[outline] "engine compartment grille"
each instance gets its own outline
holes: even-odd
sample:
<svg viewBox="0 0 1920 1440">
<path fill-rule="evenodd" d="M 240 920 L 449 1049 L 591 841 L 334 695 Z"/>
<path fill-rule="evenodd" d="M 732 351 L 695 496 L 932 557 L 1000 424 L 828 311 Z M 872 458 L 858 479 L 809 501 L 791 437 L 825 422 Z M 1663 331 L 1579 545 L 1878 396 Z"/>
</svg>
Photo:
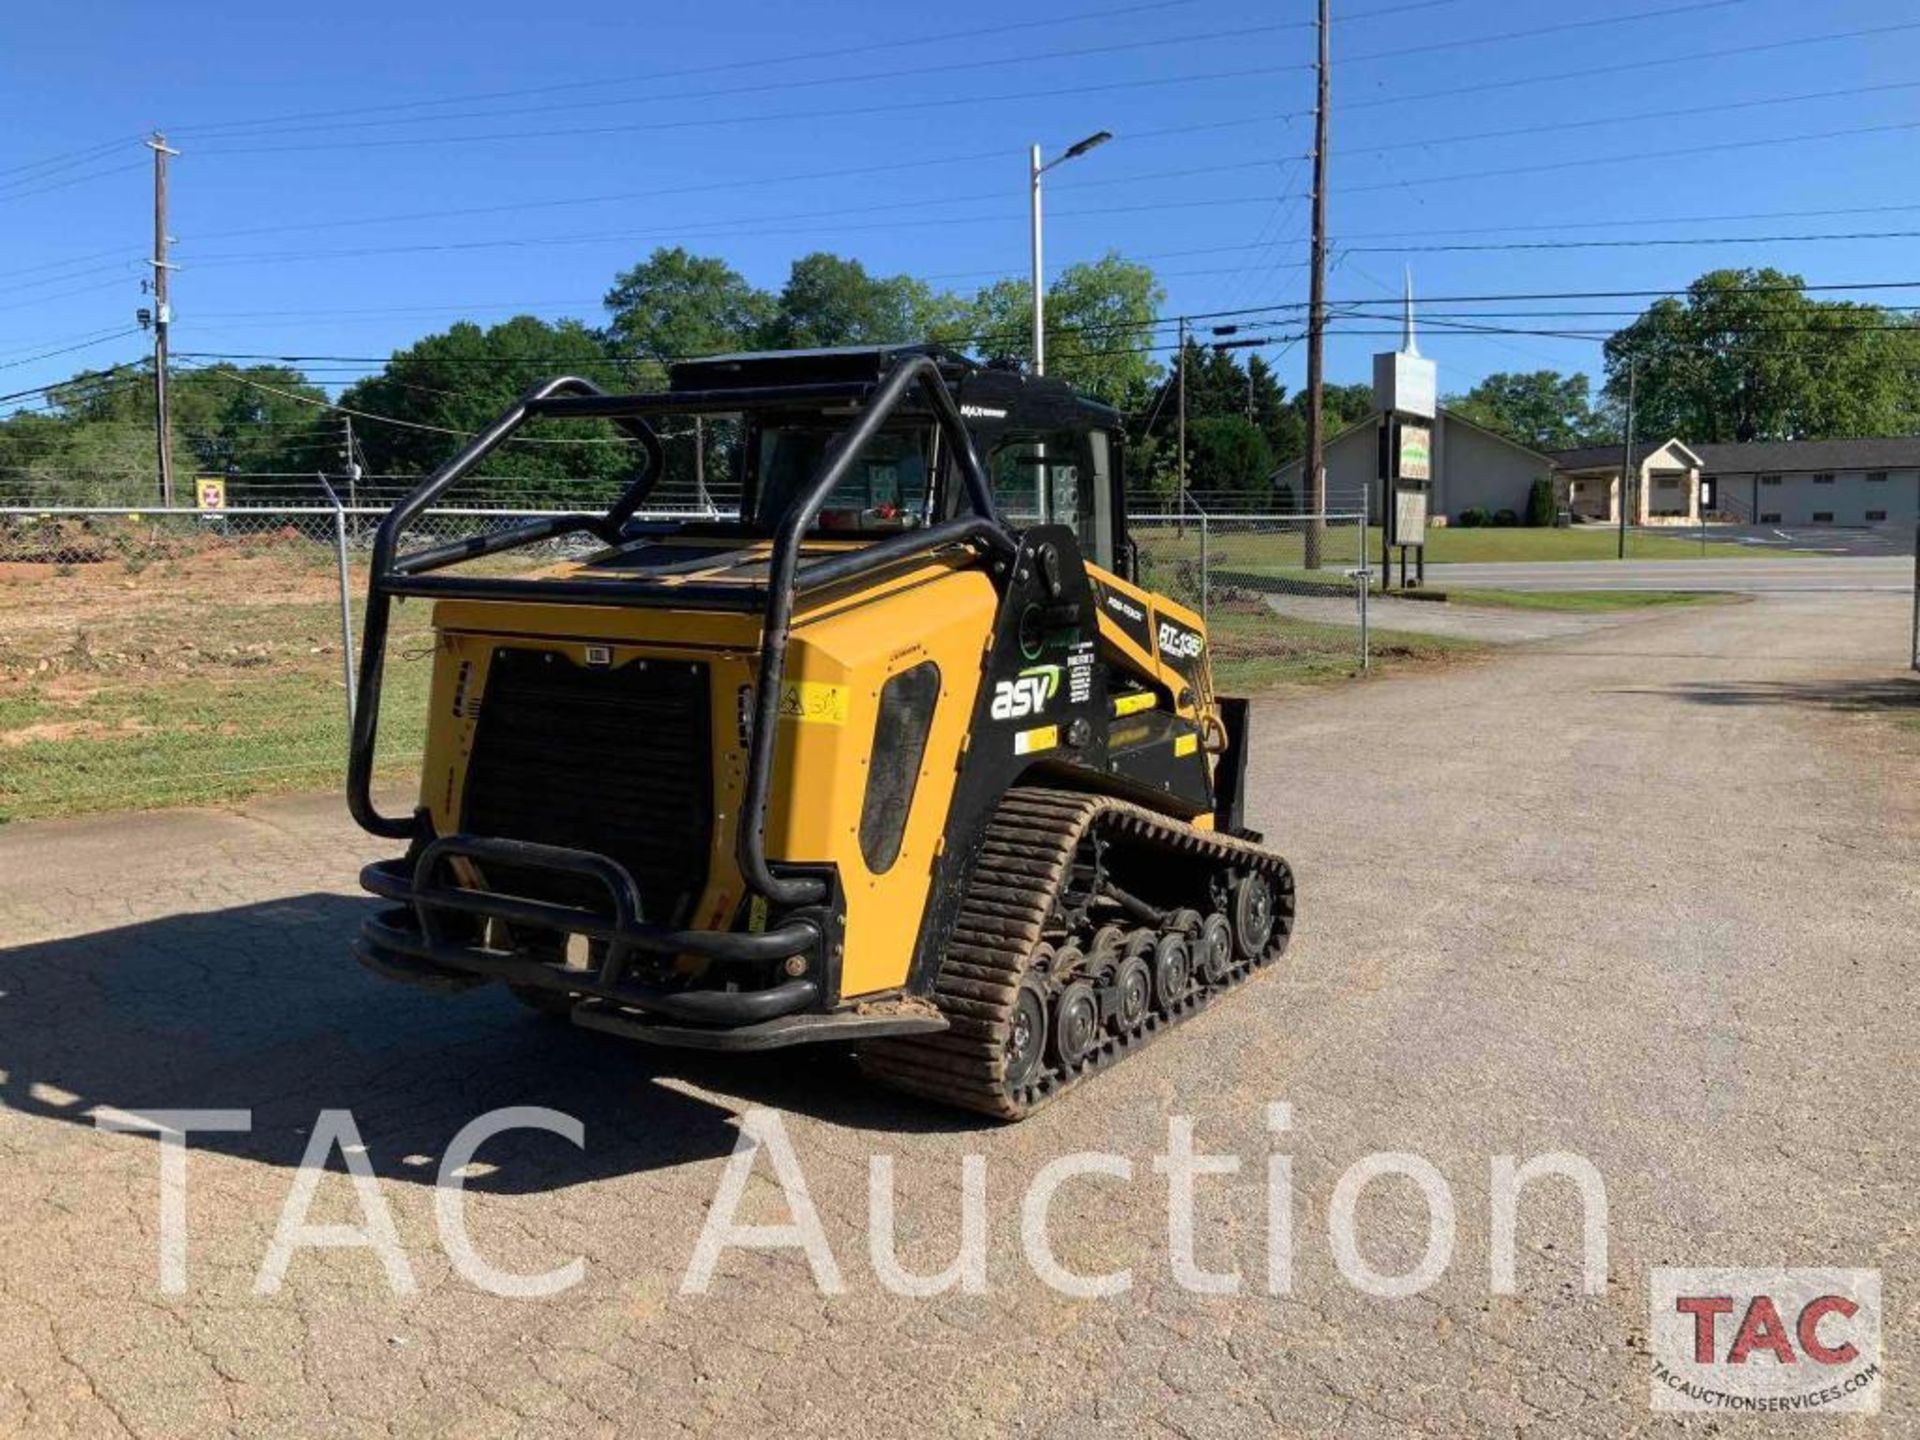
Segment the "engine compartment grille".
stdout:
<svg viewBox="0 0 1920 1440">
<path fill-rule="evenodd" d="M 685 926 L 705 884 L 712 830 L 710 698 L 707 666 L 694 661 L 634 660 L 618 667 L 584 667 L 556 651 L 503 647 L 495 651 L 488 674 L 465 789 L 461 828 L 471 834 L 508 838 L 598 852 L 625 866 L 637 882 L 647 923 Z M 605 893 L 591 880 L 528 870 L 500 874 L 491 866 L 484 878 L 489 889 L 604 909 Z"/>
</svg>

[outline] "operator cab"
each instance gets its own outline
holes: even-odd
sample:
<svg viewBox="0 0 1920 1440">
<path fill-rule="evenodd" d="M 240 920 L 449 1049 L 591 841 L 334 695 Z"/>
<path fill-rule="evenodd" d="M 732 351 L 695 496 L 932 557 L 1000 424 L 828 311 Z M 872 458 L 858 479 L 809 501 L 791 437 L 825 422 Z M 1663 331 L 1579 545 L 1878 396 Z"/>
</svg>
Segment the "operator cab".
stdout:
<svg viewBox="0 0 1920 1440">
<path fill-rule="evenodd" d="M 1068 525 L 1090 562 L 1113 571 L 1125 556 L 1122 457 L 1123 429 L 1119 412 L 1078 395 L 1066 382 L 975 362 L 937 344 L 738 354 L 684 362 L 672 367 L 670 391 L 706 393 L 817 382 L 880 381 L 901 358 L 920 353 L 934 358 L 955 398 L 990 480 L 999 518 L 1016 531 L 1036 523 Z M 930 409 L 911 399 L 876 433 L 820 510 L 814 530 L 822 536 L 864 538 L 919 529 L 965 513 L 968 499 L 958 464 Z M 851 422 L 855 408 L 838 402 L 817 409 L 745 410 L 737 452 L 741 522 L 756 532 L 771 533 Z"/>
</svg>

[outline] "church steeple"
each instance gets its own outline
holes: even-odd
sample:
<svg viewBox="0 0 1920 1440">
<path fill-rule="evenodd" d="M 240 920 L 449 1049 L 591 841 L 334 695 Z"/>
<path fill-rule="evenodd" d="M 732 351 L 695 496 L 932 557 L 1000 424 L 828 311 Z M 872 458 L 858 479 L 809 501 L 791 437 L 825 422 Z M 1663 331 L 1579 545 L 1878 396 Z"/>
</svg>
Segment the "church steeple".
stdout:
<svg viewBox="0 0 1920 1440">
<path fill-rule="evenodd" d="M 1410 356 L 1419 356 L 1415 324 L 1413 289 L 1410 266 L 1405 270 L 1405 283 L 1403 307 L 1403 341 L 1400 352 Z"/>
</svg>

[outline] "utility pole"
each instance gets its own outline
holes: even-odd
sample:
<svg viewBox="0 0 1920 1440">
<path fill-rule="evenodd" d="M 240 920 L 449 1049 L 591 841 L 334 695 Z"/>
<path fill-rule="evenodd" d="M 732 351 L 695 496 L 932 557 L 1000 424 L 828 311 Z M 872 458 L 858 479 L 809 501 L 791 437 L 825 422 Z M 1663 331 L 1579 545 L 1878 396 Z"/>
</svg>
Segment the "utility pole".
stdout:
<svg viewBox="0 0 1920 1440">
<path fill-rule="evenodd" d="M 1619 496 L 1618 559 L 1624 560 L 1626 556 L 1629 505 L 1632 492 L 1631 479 L 1634 467 L 1632 457 L 1635 420 L 1635 391 L 1637 372 L 1637 362 L 1629 357 L 1629 382 Z"/>
<path fill-rule="evenodd" d="M 1321 569 L 1324 534 L 1325 489 L 1323 415 L 1323 351 L 1325 316 L 1325 254 L 1330 51 L 1329 40 L 1330 25 L 1329 0 L 1319 0 L 1317 21 L 1318 47 L 1312 206 L 1307 371 L 1308 398 L 1305 470 L 1306 491 L 1311 514 L 1304 538 L 1304 562 L 1307 569 Z"/>
<path fill-rule="evenodd" d="M 1177 471 L 1180 515 L 1179 533 L 1184 534 L 1184 522 L 1188 491 L 1187 478 L 1187 318 L 1183 314 L 1178 320 L 1178 359 L 1177 363 L 1178 391 Z"/>
<path fill-rule="evenodd" d="M 153 241 L 154 341 L 154 386 L 157 458 L 162 507 L 171 507 L 174 499 L 168 396 L 168 334 L 170 319 L 168 275 L 172 267 L 168 262 L 167 205 L 167 159 L 180 153 L 166 145 L 164 135 L 156 131 L 146 143 L 154 155 L 154 237 Z"/>
</svg>

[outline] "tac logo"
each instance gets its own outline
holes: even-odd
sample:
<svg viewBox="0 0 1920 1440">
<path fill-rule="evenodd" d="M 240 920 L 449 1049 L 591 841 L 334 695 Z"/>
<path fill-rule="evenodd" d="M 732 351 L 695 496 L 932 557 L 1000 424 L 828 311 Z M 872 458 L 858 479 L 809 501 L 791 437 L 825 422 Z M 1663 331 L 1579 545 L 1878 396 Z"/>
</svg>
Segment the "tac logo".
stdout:
<svg viewBox="0 0 1920 1440">
<path fill-rule="evenodd" d="M 1777 1414 L 1874 1412 L 1879 1409 L 1881 1308 L 1878 1270 L 1656 1268 L 1651 1276 L 1651 1404 L 1655 1410 Z"/>
<path fill-rule="evenodd" d="M 1159 650 L 1164 658 L 1192 660 L 1200 654 L 1203 644 L 1202 637 L 1197 633 L 1183 629 L 1169 622 L 1163 621 L 1158 626 L 1158 638 Z"/>
<path fill-rule="evenodd" d="M 1039 665 L 1022 670 L 1014 679 L 996 682 L 989 712 L 994 720 L 1018 719 L 1042 713 L 1058 690 L 1060 682 L 1060 667 L 1056 665 Z"/>
</svg>

